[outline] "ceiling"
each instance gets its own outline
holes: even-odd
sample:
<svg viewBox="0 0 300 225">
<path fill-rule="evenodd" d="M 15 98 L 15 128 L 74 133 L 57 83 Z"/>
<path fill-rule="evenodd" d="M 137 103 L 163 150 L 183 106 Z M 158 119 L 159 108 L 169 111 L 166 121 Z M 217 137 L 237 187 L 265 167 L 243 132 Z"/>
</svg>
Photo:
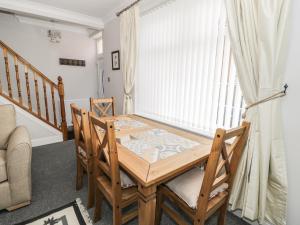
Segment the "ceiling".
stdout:
<svg viewBox="0 0 300 225">
<path fill-rule="evenodd" d="M 75 25 L 95 30 L 101 30 L 104 28 L 104 24 L 116 17 L 117 12 L 134 2 L 136 0 L 0 0 L 0 11 L 12 13 L 15 15 L 23 17 L 21 20 L 28 23 L 45 23 L 43 22 L 34 22 L 30 18 L 47 21 L 53 23 L 59 23 Z M 140 2 L 141 8 L 151 8 L 153 5 L 162 2 L 167 0 L 144 0 Z M 30 21 L 24 19 L 24 17 L 28 17 Z"/>
<path fill-rule="evenodd" d="M 132 3 L 135 0 L 0 0 L 0 12 L 5 12 L 12 13 L 18 16 L 33 18 L 55 23 L 60 23 L 83 26 L 87 28 L 96 30 L 100 30 L 104 28 L 104 24 L 115 17 L 116 12 Z"/>
<path fill-rule="evenodd" d="M 31 0 L 31 2 L 35 2 L 52 6 L 84 14 L 90 16 L 101 18 L 105 17 L 114 10 L 117 9 L 122 6 L 127 4 L 132 1 L 126 0 Z M 23 0 L 18 0 L 21 1 Z"/>
</svg>

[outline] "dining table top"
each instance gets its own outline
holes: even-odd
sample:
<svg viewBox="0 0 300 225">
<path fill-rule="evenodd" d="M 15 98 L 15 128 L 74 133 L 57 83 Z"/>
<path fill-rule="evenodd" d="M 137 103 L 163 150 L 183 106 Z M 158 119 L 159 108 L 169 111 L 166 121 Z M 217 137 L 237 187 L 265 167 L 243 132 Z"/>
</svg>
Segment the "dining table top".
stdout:
<svg viewBox="0 0 300 225">
<path fill-rule="evenodd" d="M 117 141 L 118 155 L 120 166 L 137 181 L 144 187 L 148 187 L 152 185 L 158 185 L 171 179 L 181 174 L 197 165 L 199 165 L 207 160 L 211 149 L 212 139 L 201 135 L 186 131 L 182 129 L 136 115 L 119 115 L 121 116 L 107 117 L 103 120 L 114 120 L 115 132 Z"/>
</svg>

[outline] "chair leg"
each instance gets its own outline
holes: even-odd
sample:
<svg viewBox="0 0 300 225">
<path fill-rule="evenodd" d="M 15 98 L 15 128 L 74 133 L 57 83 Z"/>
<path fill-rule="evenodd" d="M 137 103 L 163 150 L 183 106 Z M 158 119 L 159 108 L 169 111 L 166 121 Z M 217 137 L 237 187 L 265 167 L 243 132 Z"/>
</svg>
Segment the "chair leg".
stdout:
<svg viewBox="0 0 300 225">
<path fill-rule="evenodd" d="M 226 216 L 227 212 L 228 204 L 228 199 L 220 209 L 218 220 L 218 225 L 225 225 Z"/>
<path fill-rule="evenodd" d="M 113 225 L 122 225 L 122 211 L 121 213 L 122 209 L 121 208 L 114 205 L 113 208 Z"/>
<path fill-rule="evenodd" d="M 96 200 L 95 201 L 94 218 L 94 223 L 95 223 L 100 220 L 102 216 L 101 215 L 102 207 L 103 195 L 97 187 L 95 190 L 95 196 Z"/>
<path fill-rule="evenodd" d="M 205 220 L 204 219 L 200 220 L 195 219 L 194 221 L 194 225 L 205 225 Z"/>
<path fill-rule="evenodd" d="M 76 190 L 80 190 L 82 188 L 83 184 L 83 168 L 80 162 L 80 160 L 77 156 L 77 168 L 76 183 Z"/>
<path fill-rule="evenodd" d="M 161 220 L 162 214 L 162 206 L 164 198 L 162 193 L 159 192 L 161 191 L 158 191 L 156 203 L 156 212 L 155 221 L 155 225 L 159 225 Z"/>
<path fill-rule="evenodd" d="M 93 173 L 92 171 L 88 171 L 88 202 L 87 207 L 88 209 L 94 206 L 95 190 L 95 185 Z"/>
</svg>

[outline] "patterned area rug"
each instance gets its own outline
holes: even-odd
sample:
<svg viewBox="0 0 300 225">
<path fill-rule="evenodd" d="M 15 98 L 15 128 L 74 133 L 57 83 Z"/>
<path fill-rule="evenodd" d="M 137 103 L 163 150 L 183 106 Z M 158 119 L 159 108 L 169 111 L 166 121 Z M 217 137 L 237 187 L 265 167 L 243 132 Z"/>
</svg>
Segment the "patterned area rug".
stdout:
<svg viewBox="0 0 300 225">
<path fill-rule="evenodd" d="M 80 199 L 75 199 L 77 200 L 66 205 L 46 213 L 35 218 L 30 219 L 24 222 L 16 224 L 14 225 L 92 225 L 92 223 L 85 208 L 82 204 Z"/>
</svg>

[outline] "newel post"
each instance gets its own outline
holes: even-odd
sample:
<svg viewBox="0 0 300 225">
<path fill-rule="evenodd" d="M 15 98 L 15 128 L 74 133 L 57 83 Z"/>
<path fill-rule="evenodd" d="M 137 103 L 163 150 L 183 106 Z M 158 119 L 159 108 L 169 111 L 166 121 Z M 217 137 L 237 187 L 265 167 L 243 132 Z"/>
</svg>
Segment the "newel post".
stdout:
<svg viewBox="0 0 300 225">
<path fill-rule="evenodd" d="M 61 76 L 59 76 L 58 79 L 58 92 L 60 100 L 61 118 L 61 129 L 63 134 L 63 138 L 65 142 L 68 138 L 68 133 L 66 119 L 65 107 L 64 98 L 64 86 L 63 81 Z"/>
</svg>

